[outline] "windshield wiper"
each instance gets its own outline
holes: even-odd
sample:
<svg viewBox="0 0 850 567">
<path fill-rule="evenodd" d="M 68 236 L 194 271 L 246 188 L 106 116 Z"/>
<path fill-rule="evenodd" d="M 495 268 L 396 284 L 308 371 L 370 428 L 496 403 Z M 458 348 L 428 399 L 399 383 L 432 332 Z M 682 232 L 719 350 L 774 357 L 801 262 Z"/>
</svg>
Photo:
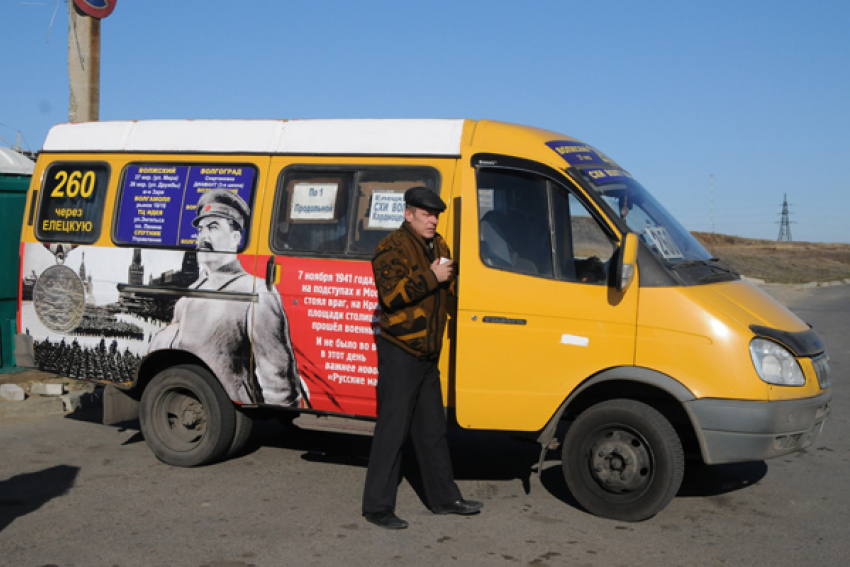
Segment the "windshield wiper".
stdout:
<svg viewBox="0 0 850 567">
<path fill-rule="evenodd" d="M 697 279 L 697 283 L 707 283 L 715 281 L 725 281 L 731 279 L 737 279 L 741 275 L 733 269 L 714 263 L 720 261 L 719 258 L 711 258 L 708 260 L 693 260 L 680 263 L 669 267 L 673 270 L 685 268 L 704 267 L 710 269 L 710 273 L 703 275 Z"/>
<path fill-rule="evenodd" d="M 713 257 L 707 260 L 694 260 L 681 262 L 670 266 L 670 269 L 676 270 L 676 269 L 696 267 L 699 266 L 707 266 L 729 272 L 730 270 L 714 263 L 715 262 L 720 262 L 720 258 Z"/>
</svg>

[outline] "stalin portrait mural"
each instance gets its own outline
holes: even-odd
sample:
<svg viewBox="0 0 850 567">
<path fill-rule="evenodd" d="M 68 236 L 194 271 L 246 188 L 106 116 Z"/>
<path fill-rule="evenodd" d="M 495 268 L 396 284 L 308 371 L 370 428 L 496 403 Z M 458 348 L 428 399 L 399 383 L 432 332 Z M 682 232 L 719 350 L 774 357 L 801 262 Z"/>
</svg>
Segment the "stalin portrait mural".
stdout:
<svg viewBox="0 0 850 567">
<path fill-rule="evenodd" d="M 176 302 L 172 322 L 154 336 L 149 351 L 171 348 L 193 352 L 205 362 L 222 383 L 228 395 L 235 401 L 249 404 L 258 403 L 293 406 L 307 400 L 308 392 L 299 374 L 291 342 L 287 317 L 278 291 L 273 288 L 270 293 L 260 293 L 257 302 L 186 296 Z M 221 189 L 213 189 L 203 194 L 197 204 L 196 217 L 191 223 L 198 229 L 196 248 L 200 272 L 198 279 L 188 289 L 254 294 L 254 276 L 246 272 L 235 254 L 239 248 L 250 213 L 247 203 L 235 193 Z M 253 340 L 253 368 L 252 361 L 252 336 Z"/>
</svg>

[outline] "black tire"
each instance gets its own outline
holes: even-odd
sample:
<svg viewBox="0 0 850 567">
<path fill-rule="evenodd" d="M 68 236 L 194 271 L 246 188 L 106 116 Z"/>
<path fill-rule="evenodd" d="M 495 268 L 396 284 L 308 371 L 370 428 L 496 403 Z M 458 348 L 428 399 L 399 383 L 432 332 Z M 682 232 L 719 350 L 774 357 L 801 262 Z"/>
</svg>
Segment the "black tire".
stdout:
<svg viewBox="0 0 850 567">
<path fill-rule="evenodd" d="M 676 432 L 664 416 L 650 406 L 634 400 L 614 399 L 592 406 L 579 415 L 566 433 L 562 451 L 562 467 L 567 486 L 574 497 L 589 512 L 598 516 L 621 521 L 636 522 L 650 518 L 663 509 L 677 493 L 684 475 L 684 457 L 681 442 Z"/>
<path fill-rule="evenodd" d="M 241 452 L 248 440 L 253 429 L 254 421 L 247 413 L 235 407 L 235 432 L 230 446 L 225 455 L 225 460 L 235 457 Z"/>
<path fill-rule="evenodd" d="M 170 465 L 188 467 L 210 464 L 224 456 L 234 440 L 236 419 L 234 406 L 215 377 L 203 368 L 192 365 L 182 365 L 169 368 L 157 374 L 146 388 L 142 396 L 140 408 L 140 421 L 142 432 L 148 445 L 157 458 Z"/>
</svg>

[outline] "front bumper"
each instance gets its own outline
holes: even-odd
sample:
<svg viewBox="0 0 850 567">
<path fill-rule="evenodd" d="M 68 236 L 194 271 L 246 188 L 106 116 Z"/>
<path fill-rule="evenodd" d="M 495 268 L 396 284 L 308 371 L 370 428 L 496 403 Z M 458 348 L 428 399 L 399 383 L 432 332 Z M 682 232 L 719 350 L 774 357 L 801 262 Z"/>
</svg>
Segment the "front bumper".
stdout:
<svg viewBox="0 0 850 567">
<path fill-rule="evenodd" d="M 716 399 L 701 399 L 685 402 L 684 405 L 689 414 L 699 441 L 703 459 L 708 464 L 715 464 L 764 460 L 784 455 L 805 448 L 814 442 L 822 430 L 825 421 L 831 410 L 832 392 L 828 391 L 812 398 L 764 402 Z"/>
</svg>

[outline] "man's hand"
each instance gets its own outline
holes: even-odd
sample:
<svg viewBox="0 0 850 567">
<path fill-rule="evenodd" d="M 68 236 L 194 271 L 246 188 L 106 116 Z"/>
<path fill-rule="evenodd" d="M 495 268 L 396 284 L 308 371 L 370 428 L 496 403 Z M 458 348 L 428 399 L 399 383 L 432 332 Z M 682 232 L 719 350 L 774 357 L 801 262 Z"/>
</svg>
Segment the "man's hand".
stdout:
<svg viewBox="0 0 850 567">
<path fill-rule="evenodd" d="M 446 282 L 452 278 L 454 270 L 454 260 L 439 258 L 431 264 L 430 268 L 440 283 Z"/>
</svg>

